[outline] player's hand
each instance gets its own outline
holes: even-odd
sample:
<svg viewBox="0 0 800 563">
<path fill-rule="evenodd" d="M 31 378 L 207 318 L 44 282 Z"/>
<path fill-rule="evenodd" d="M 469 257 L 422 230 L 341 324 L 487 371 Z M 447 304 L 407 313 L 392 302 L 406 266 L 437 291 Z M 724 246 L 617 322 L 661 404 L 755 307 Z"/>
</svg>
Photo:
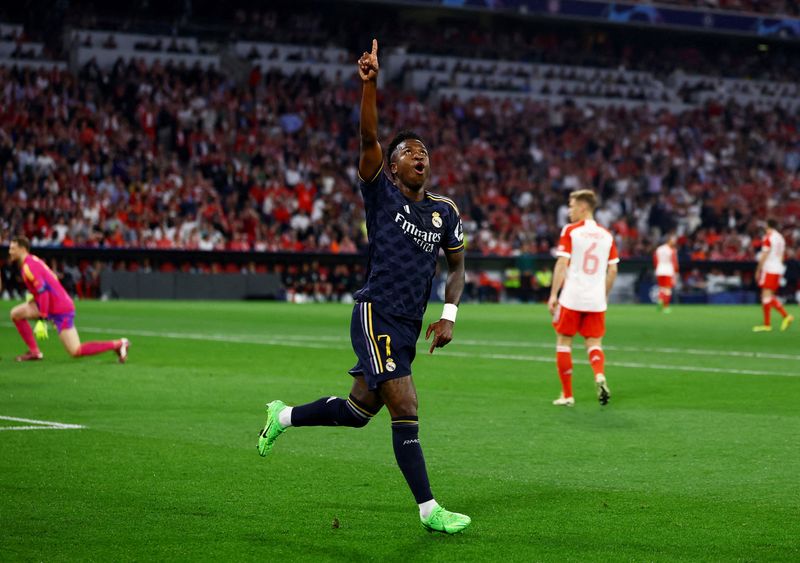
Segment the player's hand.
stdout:
<svg viewBox="0 0 800 563">
<path fill-rule="evenodd" d="M 373 39 L 371 52 L 364 52 L 358 62 L 359 74 L 363 82 L 376 81 L 379 69 L 378 56 L 377 58 L 378 48 L 378 43 L 376 39 Z"/>
<path fill-rule="evenodd" d="M 434 335 L 429 352 L 429 354 L 433 354 L 435 348 L 440 348 L 445 346 L 452 341 L 454 324 L 451 320 L 442 319 L 430 324 L 427 329 L 425 338 L 427 341 L 433 332 Z"/>
<path fill-rule="evenodd" d="M 34 327 L 34 333 L 37 340 L 45 340 L 49 338 L 48 332 L 48 328 L 46 322 L 42 320 L 38 320 Z"/>
<path fill-rule="evenodd" d="M 554 316 L 555 314 L 556 309 L 558 305 L 558 300 L 557 296 L 551 296 L 549 299 L 547 304 L 549 312 L 550 312 L 551 316 Z"/>
</svg>

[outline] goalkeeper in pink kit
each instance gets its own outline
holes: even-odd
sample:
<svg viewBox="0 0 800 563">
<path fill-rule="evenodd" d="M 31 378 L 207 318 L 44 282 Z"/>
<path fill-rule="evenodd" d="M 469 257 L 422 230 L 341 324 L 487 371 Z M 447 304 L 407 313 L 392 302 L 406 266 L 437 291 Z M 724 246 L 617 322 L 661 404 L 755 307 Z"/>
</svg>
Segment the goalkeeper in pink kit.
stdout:
<svg viewBox="0 0 800 563">
<path fill-rule="evenodd" d="M 44 359 L 36 340 L 48 338 L 47 321 L 52 321 L 58 332 L 60 339 L 68 353 L 73 357 L 88 356 L 110 351 L 115 352 L 121 364 L 125 362 L 130 344 L 126 338 L 116 340 L 81 343 L 77 330 L 74 325 L 75 309 L 73 302 L 51 269 L 39 258 L 30 253 L 30 241 L 26 238 L 21 236 L 13 238 L 9 247 L 9 259 L 20 266 L 23 280 L 33 299 L 11 309 L 11 318 L 28 348 L 28 352 L 17 357 L 16 361 L 32 361 Z M 30 327 L 29 320 L 37 320 L 34 331 Z"/>
</svg>

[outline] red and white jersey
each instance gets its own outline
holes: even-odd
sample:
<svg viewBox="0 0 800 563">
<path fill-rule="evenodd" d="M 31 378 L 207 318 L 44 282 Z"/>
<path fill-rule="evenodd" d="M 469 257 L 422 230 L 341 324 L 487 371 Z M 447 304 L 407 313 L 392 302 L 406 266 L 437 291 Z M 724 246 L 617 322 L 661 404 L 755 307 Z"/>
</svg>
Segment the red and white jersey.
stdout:
<svg viewBox="0 0 800 563">
<path fill-rule="evenodd" d="M 785 238 L 775 229 L 770 229 L 769 233 L 765 236 L 762 242 L 762 252 L 767 253 L 767 257 L 764 263 L 763 269 L 764 273 L 781 275 L 785 272 L 784 262 L 785 246 Z"/>
<path fill-rule="evenodd" d="M 606 287 L 606 275 L 609 264 L 615 264 L 619 262 L 618 252 L 612 234 L 592 220 L 586 220 L 564 226 L 562 231 L 556 256 L 569 258 L 566 279 L 559 298 L 559 303 L 569 309 L 582 312 L 601 312 L 607 310 Z"/>
<path fill-rule="evenodd" d="M 655 276 L 674 276 L 678 270 L 677 254 L 673 248 L 668 244 L 663 244 L 657 248 L 654 254 Z"/>
</svg>

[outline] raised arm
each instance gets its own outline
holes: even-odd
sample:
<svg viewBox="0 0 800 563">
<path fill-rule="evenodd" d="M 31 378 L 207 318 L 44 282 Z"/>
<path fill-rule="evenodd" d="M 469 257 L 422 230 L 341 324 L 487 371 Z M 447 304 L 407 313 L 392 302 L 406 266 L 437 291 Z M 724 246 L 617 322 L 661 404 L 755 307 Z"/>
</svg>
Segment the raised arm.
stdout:
<svg viewBox="0 0 800 563">
<path fill-rule="evenodd" d="M 455 316 L 465 284 L 465 252 L 445 253 L 449 272 L 447 278 L 445 290 L 445 306 L 440 320 L 430 324 L 426 331 L 426 341 L 433 332 L 434 336 L 429 352 L 432 354 L 435 348 L 443 347 L 452 341 Z"/>
<path fill-rule="evenodd" d="M 364 181 L 371 181 L 379 171 L 383 160 L 382 150 L 378 138 L 377 93 L 377 79 L 379 68 L 377 55 L 378 49 L 377 39 L 373 39 L 372 52 L 364 52 L 358 62 L 359 74 L 363 83 L 360 117 L 360 146 L 359 175 Z"/>
</svg>

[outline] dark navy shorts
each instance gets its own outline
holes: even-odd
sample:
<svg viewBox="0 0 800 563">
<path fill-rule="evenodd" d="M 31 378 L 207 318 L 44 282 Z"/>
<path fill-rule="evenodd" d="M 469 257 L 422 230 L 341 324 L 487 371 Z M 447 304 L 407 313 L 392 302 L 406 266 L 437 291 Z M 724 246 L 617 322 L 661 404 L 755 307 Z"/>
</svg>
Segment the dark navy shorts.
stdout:
<svg viewBox="0 0 800 563">
<path fill-rule="evenodd" d="M 421 331 L 422 321 L 403 318 L 380 313 L 371 303 L 357 303 L 354 308 L 351 323 L 351 340 L 358 362 L 349 372 L 353 376 L 363 375 L 370 390 L 376 390 L 384 381 L 412 374 L 411 366 L 416 354 L 416 344 Z"/>
</svg>

